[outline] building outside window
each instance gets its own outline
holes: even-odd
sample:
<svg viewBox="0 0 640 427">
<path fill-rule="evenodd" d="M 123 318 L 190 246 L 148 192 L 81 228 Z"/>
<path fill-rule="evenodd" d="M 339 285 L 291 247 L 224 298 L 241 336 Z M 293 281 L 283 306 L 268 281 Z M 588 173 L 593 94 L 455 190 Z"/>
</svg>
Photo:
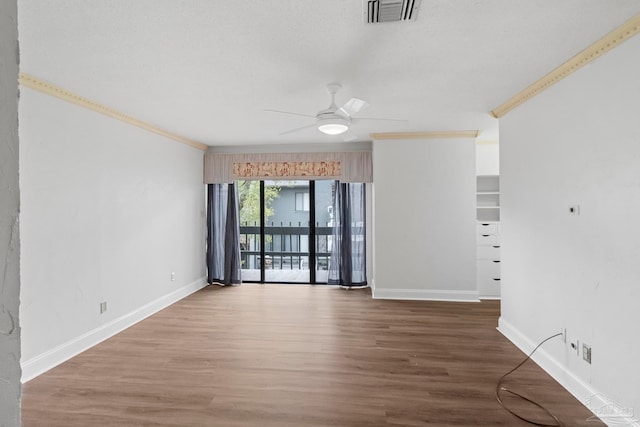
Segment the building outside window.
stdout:
<svg viewBox="0 0 640 427">
<path fill-rule="evenodd" d="M 295 210 L 297 211 L 301 211 L 308 212 L 310 207 L 310 204 L 309 193 L 303 192 L 296 192 L 295 195 Z"/>
</svg>

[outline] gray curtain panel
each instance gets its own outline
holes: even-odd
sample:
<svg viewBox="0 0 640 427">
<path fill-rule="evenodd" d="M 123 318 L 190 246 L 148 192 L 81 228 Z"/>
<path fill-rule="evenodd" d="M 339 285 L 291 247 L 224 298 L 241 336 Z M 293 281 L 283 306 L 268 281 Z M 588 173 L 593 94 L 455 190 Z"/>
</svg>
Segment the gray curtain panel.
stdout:
<svg viewBox="0 0 640 427">
<path fill-rule="evenodd" d="M 367 286 L 366 269 L 366 244 L 365 235 L 366 225 L 365 211 L 366 203 L 364 183 L 344 183 L 336 182 L 334 204 L 333 208 L 334 220 L 333 239 L 329 264 L 329 271 L 328 284 L 346 286 Z"/>
<path fill-rule="evenodd" d="M 237 284 L 241 283 L 241 270 L 239 236 L 239 220 L 237 186 L 233 184 L 209 184 L 207 188 L 208 192 L 207 205 L 207 244 L 206 261 L 208 273 L 208 284 L 216 283 L 226 285 Z"/>
</svg>

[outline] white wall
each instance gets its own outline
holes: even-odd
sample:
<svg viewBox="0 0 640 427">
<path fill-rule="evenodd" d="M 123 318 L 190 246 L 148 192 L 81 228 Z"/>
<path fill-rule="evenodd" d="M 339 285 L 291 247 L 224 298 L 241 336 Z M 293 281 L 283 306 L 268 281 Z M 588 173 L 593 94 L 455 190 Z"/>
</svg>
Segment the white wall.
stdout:
<svg viewBox="0 0 640 427">
<path fill-rule="evenodd" d="M 21 337 L 19 315 L 20 281 L 19 256 L 20 250 L 20 229 L 18 220 L 20 199 L 18 172 L 18 60 L 17 24 L 16 23 L 17 9 L 15 1 L 3 1 L 0 11 L 0 235 L 0 426 L 12 427 L 20 425 L 20 400 L 21 392 L 20 345 Z"/>
<path fill-rule="evenodd" d="M 204 186 L 202 182 L 204 152 L 23 87 L 21 95 L 20 114 L 22 211 L 21 215 L 22 235 L 21 269 L 22 273 L 23 379 L 27 380 L 32 377 L 204 285 Z M 101 315 L 98 304 L 107 301 L 107 312 Z M 175 281 L 171 281 L 171 272 L 175 272 Z"/>
<path fill-rule="evenodd" d="M 499 175 L 500 171 L 499 166 L 499 143 L 483 143 L 485 142 L 476 144 L 476 175 Z"/>
<path fill-rule="evenodd" d="M 576 340 L 592 345 L 592 365 L 588 364 L 567 345 L 557 338 L 546 345 L 539 358 L 540 363 L 573 392 L 580 400 L 593 406 L 608 399 L 636 412 L 636 417 L 640 418 L 640 381 L 638 328 L 640 322 L 640 119 L 640 37 L 635 37 L 553 86 L 501 119 L 501 186 L 502 208 L 501 234 L 502 244 L 502 302 L 501 331 L 525 349 L 566 327 L 569 341 Z M 580 205 L 580 215 L 569 215 L 571 205 Z"/>
<path fill-rule="evenodd" d="M 374 297 L 379 298 L 443 299 L 448 300 L 478 300 L 476 281 L 475 201 L 475 144 L 473 139 L 447 139 L 443 140 L 414 140 L 374 141 L 374 276 L 375 284 Z"/>
</svg>

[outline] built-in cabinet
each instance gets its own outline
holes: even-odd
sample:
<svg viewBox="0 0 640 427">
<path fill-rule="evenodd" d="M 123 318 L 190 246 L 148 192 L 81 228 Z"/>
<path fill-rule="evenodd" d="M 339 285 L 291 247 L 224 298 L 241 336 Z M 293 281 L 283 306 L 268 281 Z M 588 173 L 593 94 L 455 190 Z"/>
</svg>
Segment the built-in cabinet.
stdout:
<svg viewBox="0 0 640 427">
<path fill-rule="evenodd" d="M 477 213 L 476 241 L 477 245 L 477 285 L 480 298 L 489 299 L 496 299 L 500 297 L 500 239 L 499 232 L 500 208 L 499 175 L 485 175 L 477 177 L 477 199 L 476 203 Z"/>
</svg>

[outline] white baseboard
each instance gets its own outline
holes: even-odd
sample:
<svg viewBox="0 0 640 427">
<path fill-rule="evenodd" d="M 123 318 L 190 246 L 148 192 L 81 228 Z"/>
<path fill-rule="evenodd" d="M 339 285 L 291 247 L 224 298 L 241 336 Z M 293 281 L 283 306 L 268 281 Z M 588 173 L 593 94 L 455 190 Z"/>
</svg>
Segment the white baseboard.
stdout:
<svg viewBox="0 0 640 427">
<path fill-rule="evenodd" d="M 477 291 L 440 290 L 397 289 L 373 289 L 373 299 L 388 299 L 411 300 L 439 301 L 462 302 L 479 302 Z"/>
<path fill-rule="evenodd" d="M 206 278 L 203 277 L 195 281 L 138 308 L 132 312 L 126 314 L 54 348 L 21 363 L 22 369 L 22 383 L 25 383 L 60 364 L 137 323 L 206 286 Z"/>
<path fill-rule="evenodd" d="M 626 409 L 611 401 L 602 393 L 583 381 L 571 372 L 556 359 L 541 347 L 531 358 L 537 364 L 585 406 L 609 426 L 621 426 L 640 427 L 640 422 L 634 418 L 633 410 Z M 529 354 L 538 343 L 532 341 L 507 321 L 500 316 L 498 331 L 525 353 Z"/>
</svg>

